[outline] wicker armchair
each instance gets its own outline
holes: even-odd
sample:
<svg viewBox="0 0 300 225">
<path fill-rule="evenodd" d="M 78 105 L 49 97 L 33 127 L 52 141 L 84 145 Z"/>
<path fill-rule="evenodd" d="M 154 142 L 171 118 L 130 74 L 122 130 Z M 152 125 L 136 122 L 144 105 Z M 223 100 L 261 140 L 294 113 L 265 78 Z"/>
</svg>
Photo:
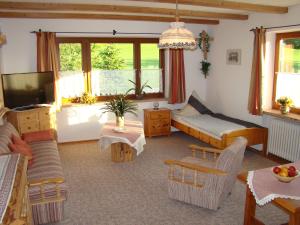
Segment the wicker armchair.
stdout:
<svg viewBox="0 0 300 225">
<path fill-rule="evenodd" d="M 201 147 L 194 145 L 189 146 L 192 150 L 192 157 L 186 157 L 179 161 L 175 160 L 166 160 L 165 164 L 169 165 L 168 184 L 168 193 L 169 197 L 174 199 L 206 208 L 215 210 L 219 207 L 221 203 L 231 191 L 235 183 L 237 174 L 241 167 L 247 142 L 246 138 L 238 137 L 232 144 L 223 150 L 220 150 L 211 148 Z M 201 154 L 203 158 L 196 158 L 197 152 Z"/>
</svg>

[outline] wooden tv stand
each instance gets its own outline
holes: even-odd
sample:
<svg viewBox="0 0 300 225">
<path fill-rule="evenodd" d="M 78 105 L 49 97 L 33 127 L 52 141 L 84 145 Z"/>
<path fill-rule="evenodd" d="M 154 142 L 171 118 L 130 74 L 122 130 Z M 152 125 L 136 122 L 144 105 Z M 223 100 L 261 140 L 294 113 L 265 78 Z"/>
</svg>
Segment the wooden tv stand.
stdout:
<svg viewBox="0 0 300 225">
<path fill-rule="evenodd" d="M 25 133 L 27 133 L 37 131 L 47 130 L 51 129 L 56 130 L 56 113 L 54 107 L 49 106 L 45 106 L 43 107 L 39 107 L 22 110 L 21 111 L 17 110 L 13 110 L 8 112 L 7 115 L 7 120 L 15 126 L 15 127 L 21 135 Z"/>
</svg>

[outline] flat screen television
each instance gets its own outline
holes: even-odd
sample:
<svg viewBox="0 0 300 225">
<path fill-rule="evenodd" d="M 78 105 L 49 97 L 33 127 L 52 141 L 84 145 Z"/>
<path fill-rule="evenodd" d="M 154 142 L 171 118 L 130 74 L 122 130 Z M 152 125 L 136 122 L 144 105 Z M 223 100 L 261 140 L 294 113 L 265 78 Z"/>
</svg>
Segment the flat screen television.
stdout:
<svg viewBox="0 0 300 225">
<path fill-rule="evenodd" d="M 4 105 L 9 108 L 25 107 L 34 105 L 45 104 L 50 104 L 54 102 L 54 79 L 53 72 L 32 72 L 30 73 L 22 73 L 6 74 L 2 74 L 2 85 L 3 89 Z"/>
</svg>

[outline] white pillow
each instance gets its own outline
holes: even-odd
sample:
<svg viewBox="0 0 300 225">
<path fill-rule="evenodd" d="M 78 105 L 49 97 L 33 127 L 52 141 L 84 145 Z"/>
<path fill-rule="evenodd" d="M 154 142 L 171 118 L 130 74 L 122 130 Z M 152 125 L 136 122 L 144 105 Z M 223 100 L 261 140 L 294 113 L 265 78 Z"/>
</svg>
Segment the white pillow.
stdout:
<svg viewBox="0 0 300 225">
<path fill-rule="evenodd" d="M 177 115 L 186 116 L 194 116 L 201 115 L 196 109 L 189 104 L 186 104 L 183 109 L 178 110 Z"/>
</svg>

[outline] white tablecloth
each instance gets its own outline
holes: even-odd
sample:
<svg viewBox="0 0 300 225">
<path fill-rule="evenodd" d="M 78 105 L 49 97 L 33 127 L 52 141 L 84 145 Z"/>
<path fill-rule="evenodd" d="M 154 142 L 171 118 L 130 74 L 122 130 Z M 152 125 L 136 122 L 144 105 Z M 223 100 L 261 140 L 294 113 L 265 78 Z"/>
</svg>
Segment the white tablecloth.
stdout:
<svg viewBox="0 0 300 225">
<path fill-rule="evenodd" d="M 139 121 L 125 121 L 125 131 L 121 133 L 122 132 L 116 132 L 112 129 L 116 128 L 115 123 L 116 122 L 108 121 L 103 127 L 99 141 L 100 149 L 103 150 L 107 149 L 111 144 L 120 142 L 128 144 L 130 146 L 136 150 L 137 155 L 138 155 L 142 152 L 144 148 L 143 147 L 146 143 L 143 127 L 143 124 Z"/>
</svg>

